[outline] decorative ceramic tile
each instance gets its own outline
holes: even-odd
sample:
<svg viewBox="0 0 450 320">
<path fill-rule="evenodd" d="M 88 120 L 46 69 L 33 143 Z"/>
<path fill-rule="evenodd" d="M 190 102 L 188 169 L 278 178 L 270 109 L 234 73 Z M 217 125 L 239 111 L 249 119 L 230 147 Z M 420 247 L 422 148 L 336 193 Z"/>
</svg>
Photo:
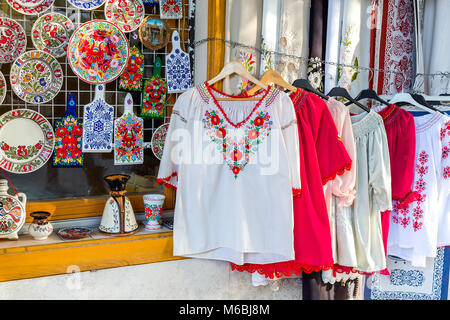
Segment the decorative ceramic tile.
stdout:
<svg viewBox="0 0 450 320">
<path fill-rule="evenodd" d="M 104 11 L 106 19 L 119 27 L 125 33 L 134 31 L 138 28 L 144 18 L 145 13 L 144 6 L 141 0 L 106 0 Z"/>
<path fill-rule="evenodd" d="M 101 6 L 105 1 L 106 0 L 67 0 L 71 5 L 79 9 L 88 10 L 92 10 L 97 8 Z"/>
<path fill-rule="evenodd" d="M 143 4 L 147 6 L 155 6 L 159 5 L 159 0 L 143 0 Z"/>
<path fill-rule="evenodd" d="M 28 103 L 39 104 L 47 102 L 53 99 L 59 92 L 63 83 L 63 75 L 61 66 L 57 60 L 51 55 L 43 51 L 35 50 L 28 51 L 19 56 L 12 65 L 10 72 L 11 85 L 13 90 L 19 98 Z"/>
<path fill-rule="evenodd" d="M 448 296 L 450 261 L 450 247 L 442 247 L 437 249 L 437 254 L 435 258 L 427 258 L 426 267 L 424 268 L 413 267 L 410 262 L 394 257 L 388 257 L 387 261 L 387 265 L 391 275 L 384 275 L 376 274 L 366 279 L 366 286 L 364 289 L 364 299 L 369 300 L 447 300 Z"/>
<path fill-rule="evenodd" d="M 161 160 L 163 153 L 166 137 L 169 124 L 167 123 L 166 123 L 157 128 L 152 136 L 151 145 L 152 152 L 153 152 L 157 159 Z"/>
<path fill-rule="evenodd" d="M 82 141 L 83 131 L 83 122 L 75 115 L 77 114 L 76 99 L 74 94 L 70 94 L 68 98 L 66 112 L 65 116 L 58 120 L 55 121 L 55 148 L 53 158 L 53 167 L 82 167 L 83 165 Z"/>
<path fill-rule="evenodd" d="M 159 1 L 160 5 L 160 13 L 161 19 L 181 19 L 183 16 L 183 9 L 182 0 L 161 0 Z"/>
<path fill-rule="evenodd" d="M 75 31 L 70 40 L 67 52 L 69 63 L 74 73 L 83 81 L 93 84 L 103 84 L 113 81 L 120 76 L 127 64 L 129 56 L 129 48 L 128 41 L 124 33 L 114 24 L 105 20 L 93 20 L 83 24 Z"/>
<path fill-rule="evenodd" d="M 166 21 L 160 20 L 158 16 L 154 15 L 150 15 L 145 17 L 139 28 L 139 38 L 143 45 L 148 48 L 152 50 L 158 50 L 166 46 L 169 41 L 170 36 L 169 31 L 169 27 Z"/>
<path fill-rule="evenodd" d="M 52 12 L 39 17 L 34 24 L 31 31 L 33 44 L 36 49 L 50 53 L 53 57 L 58 58 L 63 56 L 66 54 L 69 40 L 75 29 L 73 22 L 67 16 L 57 13 Z"/>
<path fill-rule="evenodd" d="M 130 47 L 130 54 L 126 70 L 122 74 L 119 81 L 119 89 L 125 90 L 136 91 L 142 91 L 142 85 L 144 70 L 144 56 L 139 50 L 136 46 Z"/>
<path fill-rule="evenodd" d="M 6 96 L 7 90 L 7 86 L 5 78 L 3 74 L 3 73 L 0 72 L 0 105 L 2 104 Z"/>
<path fill-rule="evenodd" d="M 145 118 L 164 118 L 167 92 L 167 85 L 164 79 L 161 78 L 161 61 L 159 57 L 157 57 L 154 62 L 153 73 L 152 78 L 145 81 L 144 88 L 142 96 L 141 116 Z"/>
<path fill-rule="evenodd" d="M 190 63 L 190 59 L 188 54 L 181 50 L 179 33 L 175 30 L 172 35 L 172 43 L 173 49 L 170 54 L 166 55 L 166 74 L 168 89 L 168 93 L 184 92 L 192 86 L 191 79 Z"/>
<path fill-rule="evenodd" d="M 27 15 L 37 15 L 46 11 L 51 7 L 54 1 L 55 0 L 6 0 L 9 5 L 16 11 L 22 14 Z"/>
<path fill-rule="evenodd" d="M 97 85 L 93 102 L 92 102 L 84 107 L 84 114 L 83 119 L 84 123 L 83 134 L 83 152 L 111 152 L 112 148 L 114 125 L 114 108 L 106 103 L 104 96 L 105 94 L 105 90 L 104 85 Z"/>
<path fill-rule="evenodd" d="M 12 62 L 26 50 L 27 38 L 25 31 L 21 25 L 17 22 L 15 20 L 4 17 L 0 17 L 0 63 L 8 63 Z"/>
<path fill-rule="evenodd" d="M 17 109 L 5 113 L 0 116 L 0 168 L 13 173 L 29 173 L 37 170 L 43 166 L 50 158 L 54 149 L 55 140 L 53 128 L 48 120 L 39 113 L 29 109 Z"/>
<path fill-rule="evenodd" d="M 115 146 L 114 155 L 115 165 L 119 165 L 142 164 L 144 159 L 143 149 L 143 119 L 136 116 L 133 112 L 133 100 L 131 94 L 129 93 L 125 96 L 124 107 L 124 114 L 115 121 L 114 131 L 115 143 L 114 141 Z"/>
</svg>

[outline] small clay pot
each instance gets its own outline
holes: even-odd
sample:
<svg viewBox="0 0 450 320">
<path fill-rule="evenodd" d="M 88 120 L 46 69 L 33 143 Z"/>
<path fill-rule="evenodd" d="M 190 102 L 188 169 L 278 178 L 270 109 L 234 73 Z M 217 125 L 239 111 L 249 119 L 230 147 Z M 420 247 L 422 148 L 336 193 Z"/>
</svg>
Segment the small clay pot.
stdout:
<svg viewBox="0 0 450 320">
<path fill-rule="evenodd" d="M 34 218 L 33 222 L 31 223 L 29 228 L 29 232 L 33 237 L 36 240 L 46 240 L 51 233 L 53 232 L 53 228 L 52 223 L 48 222 L 48 218 L 51 214 L 49 212 L 41 211 L 31 212 L 30 216 Z"/>
</svg>

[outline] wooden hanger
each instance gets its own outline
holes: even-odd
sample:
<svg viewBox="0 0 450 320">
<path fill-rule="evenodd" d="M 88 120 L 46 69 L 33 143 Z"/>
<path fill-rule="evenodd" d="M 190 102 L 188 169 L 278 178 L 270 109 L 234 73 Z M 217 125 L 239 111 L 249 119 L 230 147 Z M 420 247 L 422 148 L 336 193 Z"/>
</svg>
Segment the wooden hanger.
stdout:
<svg viewBox="0 0 450 320">
<path fill-rule="evenodd" d="M 242 64 L 238 61 L 229 61 L 223 68 L 218 75 L 211 80 L 207 81 L 208 85 L 211 85 L 233 74 L 236 74 L 252 82 L 257 85 L 263 89 L 267 90 L 268 86 L 263 83 L 250 74 Z M 251 101 L 260 100 L 260 97 L 254 98 L 256 97 L 229 97 L 227 98 L 216 98 L 216 100 L 229 101 L 242 100 L 247 101 Z"/>
<path fill-rule="evenodd" d="M 260 80 L 264 84 L 268 85 L 272 83 L 284 88 L 292 92 L 294 92 L 298 89 L 296 87 L 290 84 L 282 77 L 280 73 L 275 70 L 267 70 L 263 75 Z M 257 93 L 261 88 L 260 86 L 256 85 L 247 92 L 249 95 L 253 95 Z"/>
</svg>

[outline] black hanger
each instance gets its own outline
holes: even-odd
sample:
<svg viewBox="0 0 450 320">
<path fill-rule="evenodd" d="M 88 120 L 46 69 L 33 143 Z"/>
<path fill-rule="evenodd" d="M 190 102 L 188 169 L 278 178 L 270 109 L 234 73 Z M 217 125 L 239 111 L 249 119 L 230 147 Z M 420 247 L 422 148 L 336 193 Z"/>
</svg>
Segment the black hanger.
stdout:
<svg viewBox="0 0 450 320">
<path fill-rule="evenodd" d="M 294 81 L 293 86 L 298 87 L 296 88 L 301 88 L 309 92 L 313 93 L 326 100 L 328 100 L 329 97 L 321 92 L 313 88 L 310 83 L 307 79 L 298 79 Z"/>
<path fill-rule="evenodd" d="M 349 93 L 345 88 L 339 87 L 335 87 L 330 90 L 327 95 L 330 96 L 334 96 L 343 97 L 350 101 L 352 103 L 356 105 L 367 112 L 370 112 L 370 109 L 366 106 L 363 105 L 357 101 L 352 98 Z"/>
<path fill-rule="evenodd" d="M 419 94 L 411 94 L 412 98 L 418 103 L 425 106 L 426 107 L 430 109 L 441 113 L 444 114 L 444 112 L 440 110 L 439 110 L 431 105 L 427 103 L 427 102 L 423 96 Z"/>
<path fill-rule="evenodd" d="M 375 91 L 371 89 L 365 89 L 361 91 L 354 100 L 357 101 L 359 101 L 363 99 L 372 99 L 377 101 L 388 106 L 391 104 L 379 97 Z M 345 104 L 347 105 L 347 106 L 351 104 L 351 102 L 349 102 Z"/>
</svg>

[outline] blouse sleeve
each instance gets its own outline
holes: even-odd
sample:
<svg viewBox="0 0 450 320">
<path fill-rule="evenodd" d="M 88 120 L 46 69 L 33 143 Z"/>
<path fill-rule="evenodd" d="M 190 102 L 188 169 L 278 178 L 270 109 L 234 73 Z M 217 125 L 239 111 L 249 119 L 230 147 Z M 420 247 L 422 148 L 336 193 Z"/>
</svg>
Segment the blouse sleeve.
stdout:
<svg viewBox="0 0 450 320">
<path fill-rule="evenodd" d="M 348 169 L 343 175 L 338 175 L 332 182 L 332 192 L 339 200 L 339 207 L 346 207 L 351 206 L 356 195 L 356 171 L 357 157 L 356 148 L 352 125 L 350 115 L 348 109 L 341 110 L 341 119 L 338 130 L 342 139 L 342 141 L 351 160 L 352 165 Z"/>
<path fill-rule="evenodd" d="M 381 123 L 378 130 L 373 133 L 373 137 L 369 140 L 368 153 L 369 183 L 369 187 L 374 193 L 375 202 L 378 206 L 378 211 L 383 212 L 388 210 L 392 210 L 392 197 L 391 176 L 390 159 L 386 132 L 380 116 Z"/>
<path fill-rule="evenodd" d="M 297 124 L 297 120 L 294 106 L 291 100 L 287 94 L 281 92 L 281 107 L 280 118 L 281 134 L 285 143 L 288 155 L 292 188 L 294 197 L 300 196 L 301 192 L 300 163 L 299 131 Z"/>
<path fill-rule="evenodd" d="M 177 189 L 178 183 L 178 176 L 180 168 L 180 165 L 183 159 L 183 150 L 182 146 L 190 145 L 182 142 L 182 139 L 185 139 L 189 137 L 187 130 L 188 111 L 194 90 L 189 90 L 179 96 L 173 108 L 166 136 L 163 153 L 161 160 L 157 178 L 157 184 L 163 184 L 167 187 Z"/>
<path fill-rule="evenodd" d="M 393 153 L 391 156 L 392 188 L 393 199 L 398 201 L 397 207 L 401 208 L 407 208 L 410 203 L 416 200 L 417 194 L 412 188 L 414 178 L 415 162 L 415 156 L 416 136 L 414 118 L 410 113 L 404 112 L 401 116 L 405 117 L 404 123 L 401 127 L 397 136 L 395 137 L 396 141 L 395 146 L 389 151 Z"/>
<path fill-rule="evenodd" d="M 439 202 L 445 203 L 445 201 L 450 195 L 450 121 L 449 119 L 440 130 L 441 134 L 441 148 L 442 152 L 440 164 L 440 171 L 439 175 L 440 179 L 438 179 L 440 193 L 440 197 Z"/>
<path fill-rule="evenodd" d="M 351 169 L 352 161 L 342 141 L 342 139 L 338 134 L 335 124 L 327 105 L 321 98 L 313 94 L 309 94 L 308 97 L 312 99 L 309 111 L 310 123 L 313 130 L 315 141 L 317 157 L 323 184 L 325 184 L 329 181 L 334 179 L 338 175 L 342 175 L 346 170 Z"/>
</svg>

